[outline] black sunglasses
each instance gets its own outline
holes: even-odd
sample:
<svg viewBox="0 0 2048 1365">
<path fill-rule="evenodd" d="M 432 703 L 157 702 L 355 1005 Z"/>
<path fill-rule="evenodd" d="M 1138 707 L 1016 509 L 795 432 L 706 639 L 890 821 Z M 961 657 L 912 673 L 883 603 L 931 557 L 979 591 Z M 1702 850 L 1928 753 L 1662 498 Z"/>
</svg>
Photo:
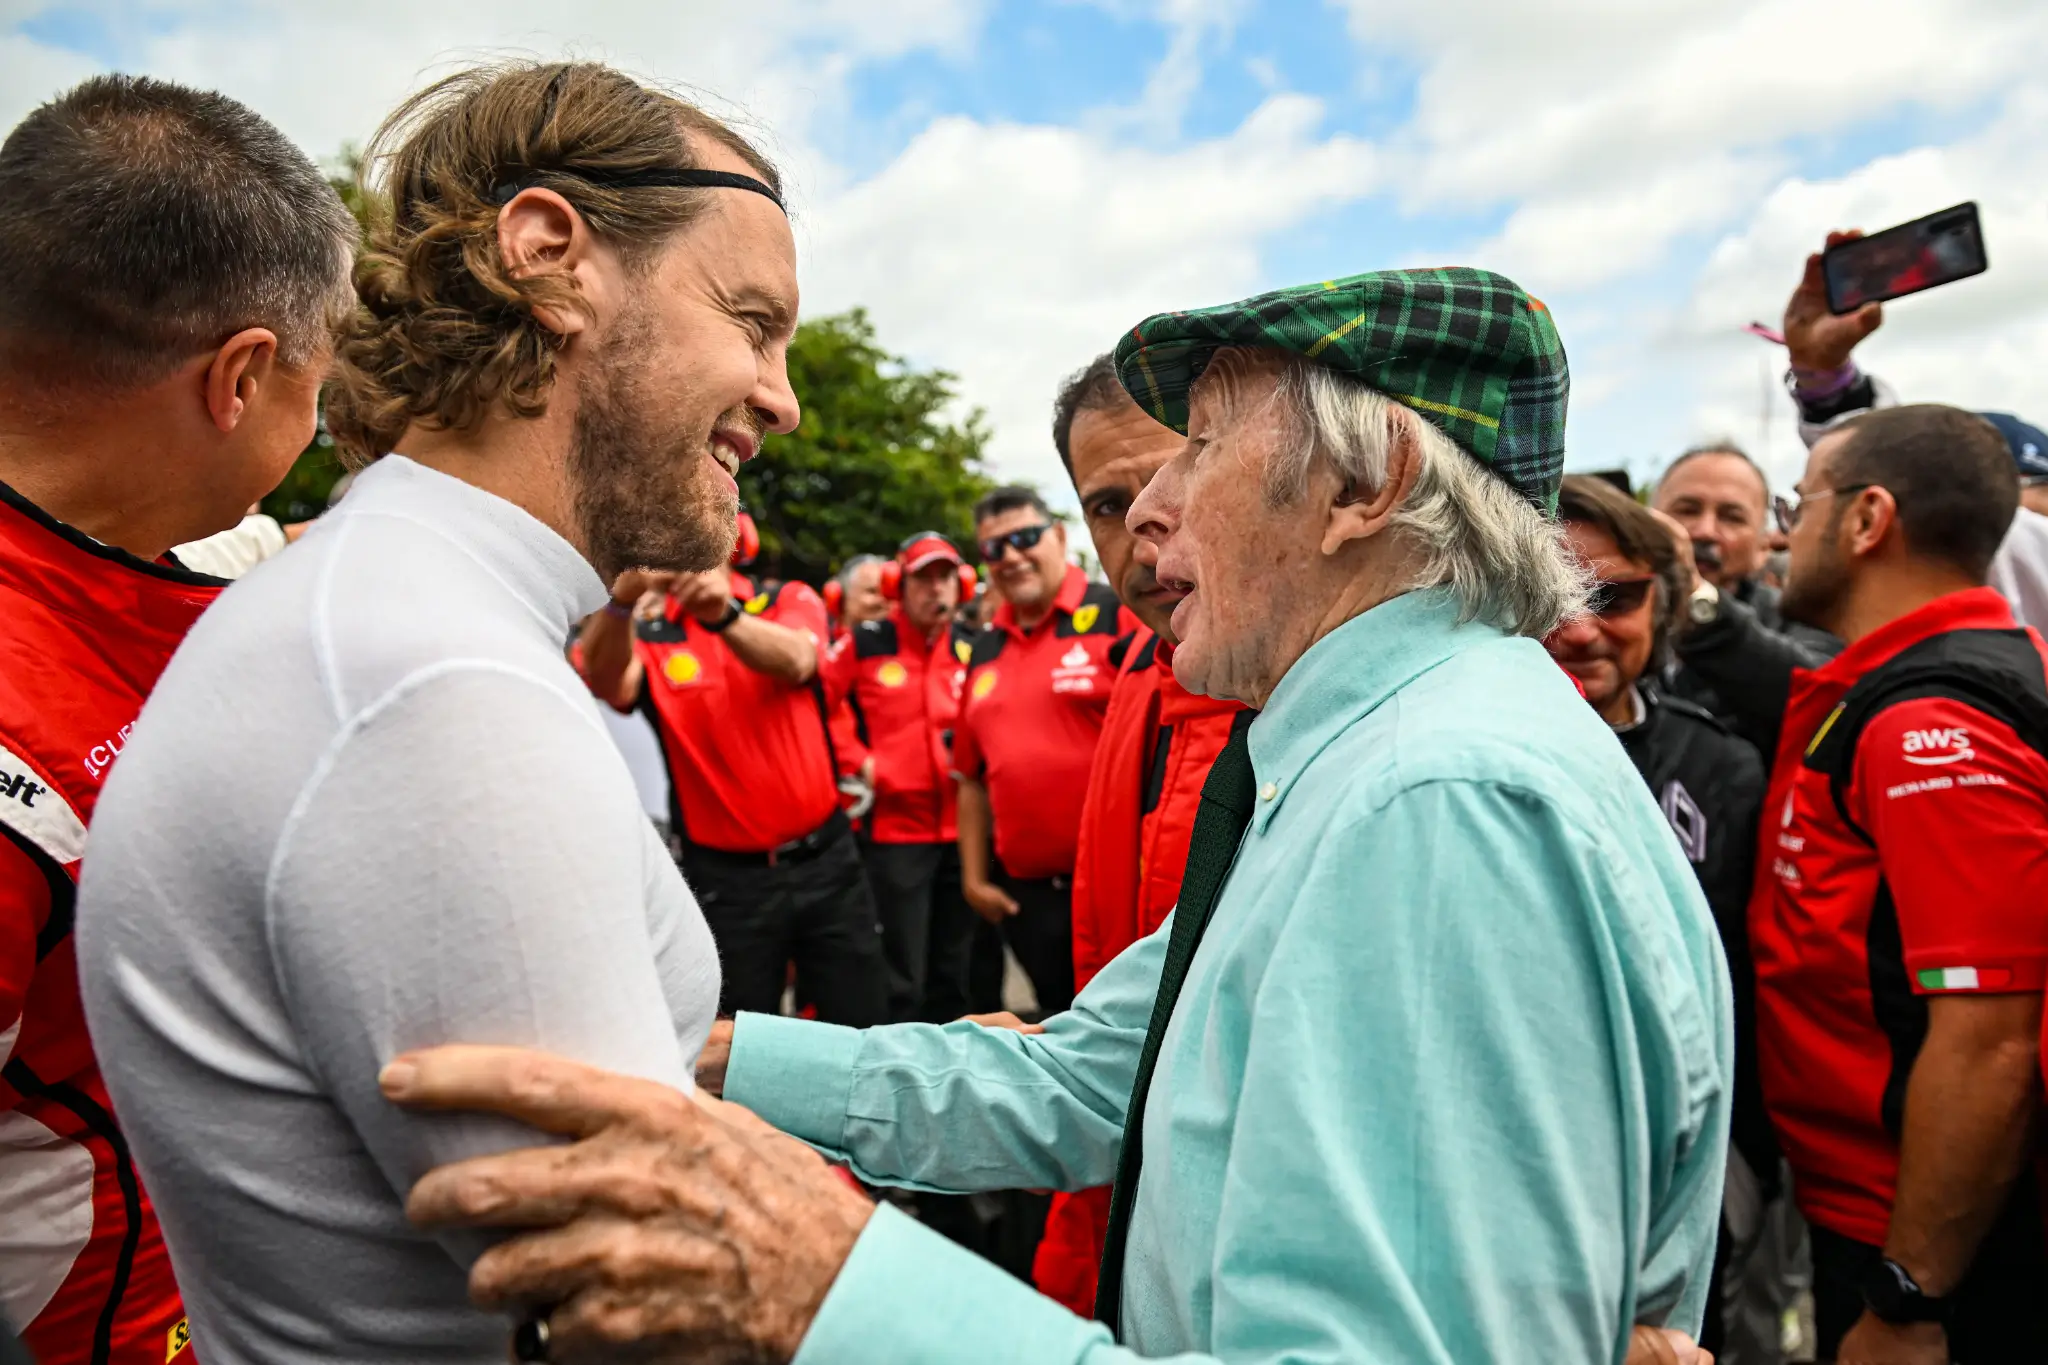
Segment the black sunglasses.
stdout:
<svg viewBox="0 0 2048 1365">
<path fill-rule="evenodd" d="M 1627 615 L 1639 609 L 1656 583 L 1656 575 L 1647 575 L 1628 579 L 1598 580 L 1587 597 L 1587 612 L 1606 619 Z"/>
<path fill-rule="evenodd" d="M 991 564 L 1001 561 L 1007 546 L 1023 554 L 1034 548 L 1053 526 L 1048 522 L 1016 529 L 1005 534 L 980 540 L 978 546 L 983 559 Z"/>
</svg>

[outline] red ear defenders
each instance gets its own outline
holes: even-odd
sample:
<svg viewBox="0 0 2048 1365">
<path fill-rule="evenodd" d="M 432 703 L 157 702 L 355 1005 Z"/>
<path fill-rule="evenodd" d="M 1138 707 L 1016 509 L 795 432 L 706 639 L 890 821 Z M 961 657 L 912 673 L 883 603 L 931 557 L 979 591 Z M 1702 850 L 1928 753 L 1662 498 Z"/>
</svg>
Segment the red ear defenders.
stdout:
<svg viewBox="0 0 2048 1365">
<path fill-rule="evenodd" d="M 914 534 L 903 542 L 895 557 L 883 563 L 880 572 L 879 588 L 884 598 L 893 601 L 900 600 L 905 561 L 911 550 L 928 541 L 939 541 L 959 555 L 949 539 L 936 532 L 925 531 Z M 978 580 L 975 570 L 963 562 L 958 567 L 960 601 L 967 602 L 973 599 Z"/>
<path fill-rule="evenodd" d="M 749 513 L 743 510 L 737 514 L 737 540 L 729 562 L 735 566 L 743 566 L 752 562 L 760 554 L 761 542 L 757 525 Z"/>
<path fill-rule="evenodd" d="M 840 616 L 844 597 L 844 588 L 837 576 L 827 580 L 822 589 L 822 597 L 829 615 L 836 619 Z"/>
</svg>

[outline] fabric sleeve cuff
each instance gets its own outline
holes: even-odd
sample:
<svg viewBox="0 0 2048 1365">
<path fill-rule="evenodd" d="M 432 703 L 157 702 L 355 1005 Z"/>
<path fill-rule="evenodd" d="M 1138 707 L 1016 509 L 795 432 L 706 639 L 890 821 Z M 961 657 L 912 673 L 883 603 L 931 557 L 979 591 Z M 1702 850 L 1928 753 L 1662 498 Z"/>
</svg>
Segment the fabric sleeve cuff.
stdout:
<svg viewBox="0 0 2048 1365">
<path fill-rule="evenodd" d="M 1000 1269 L 951 1242 L 886 1203 L 877 1207 L 811 1325 L 791 1365 L 1075 1365 L 1091 1347 L 1109 1343 L 1110 1335 L 1101 1324 L 1079 1318 Z"/>
<path fill-rule="evenodd" d="M 747 1108 L 783 1132 L 836 1152 L 843 1150 L 847 1113 L 856 1060 L 863 1040 L 859 1029 L 757 1013 L 740 1013 L 736 1020 L 722 1097 Z"/>
<path fill-rule="evenodd" d="M 2048 983 L 2048 959 L 2036 957 L 2015 958 L 1998 955 L 1948 952 L 1940 954 L 1906 954 L 1906 962 L 1914 994 L 1964 994 L 2037 993 Z"/>
</svg>

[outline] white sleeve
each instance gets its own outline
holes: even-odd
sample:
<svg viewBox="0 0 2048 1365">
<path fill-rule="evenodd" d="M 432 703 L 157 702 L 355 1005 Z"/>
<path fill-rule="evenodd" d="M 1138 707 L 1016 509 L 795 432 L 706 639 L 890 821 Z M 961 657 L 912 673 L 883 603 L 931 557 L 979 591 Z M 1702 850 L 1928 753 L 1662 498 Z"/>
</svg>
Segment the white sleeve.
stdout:
<svg viewBox="0 0 2048 1365">
<path fill-rule="evenodd" d="M 368 1148 L 400 1200 L 423 1172 L 451 1160 L 536 1143 L 534 1132 L 503 1119 L 406 1113 L 383 1098 L 375 1080 L 382 1065 L 404 1050 L 454 1041 L 531 1046 L 688 1090 L 693 1077 L 677 1033 L 687 1012 L 669 998 L 680 975 L 656 965 L 673 947 L 672 926 L 650 921 L 647 857 L 654 844 L 627 773 L 587 704 L 526 673 L 484 664 L 458 667 L 406 687 L 354 718 L 301 792 L 279 841 L 267 885 L 266 909 L 274 963 L 307 1066 Z M 442 1241 L 465 1265 L 490 1239 L 457 1235 Z"/>
<path fill-rule="evenodd" d="M 266 515 L 257 513 L 247 516 L 237 525 L 207 538 L 175 547 L 174 554 L 180 563 L 194 571 L 228 579 L 239 578 L 260 563 L 280 552 L 287 545 L 287 538 L 279 522 Z"/>
</svg>

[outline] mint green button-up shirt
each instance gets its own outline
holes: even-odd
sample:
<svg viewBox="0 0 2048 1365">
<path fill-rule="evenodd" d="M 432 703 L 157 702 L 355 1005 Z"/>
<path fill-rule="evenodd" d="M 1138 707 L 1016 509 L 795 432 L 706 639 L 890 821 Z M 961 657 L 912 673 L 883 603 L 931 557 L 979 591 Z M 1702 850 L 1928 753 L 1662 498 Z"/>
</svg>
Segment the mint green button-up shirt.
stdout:
<svg viewBox="0 0 2048 1365">
<path fill-rule="evenodd" d="M 1632 1322 L 1699 1330 L 1718 1220 L 1732 1069 L 1729 984 L 1712 921 L 1672 832 L 1613 736 L 1536 643 L 1456 620 L 1446 594 L 1430 590 L 1386 602 L 1320 640 L 1285 676 L 1249 734 L 1258 805 L 1165 1037 L 1143 1124 L 1144 1157 L 1126 1263 L 1124 1345 L 886 1205 L 877 1210 L 814 1320 L 797 1365 L 1119 1365 L 1138 1360 L 1286 1365 L 1621 1361 Z M 944 1191 L 1101 1185 L 1112 1179 L 1124 1115 L 1171 925 L 1122 953 L 1039 1037 L 960 1024 L 855 1030 L 746 1014 L 736 1029 L 725 1094 L 881 1183 Z"/>
</svg>

